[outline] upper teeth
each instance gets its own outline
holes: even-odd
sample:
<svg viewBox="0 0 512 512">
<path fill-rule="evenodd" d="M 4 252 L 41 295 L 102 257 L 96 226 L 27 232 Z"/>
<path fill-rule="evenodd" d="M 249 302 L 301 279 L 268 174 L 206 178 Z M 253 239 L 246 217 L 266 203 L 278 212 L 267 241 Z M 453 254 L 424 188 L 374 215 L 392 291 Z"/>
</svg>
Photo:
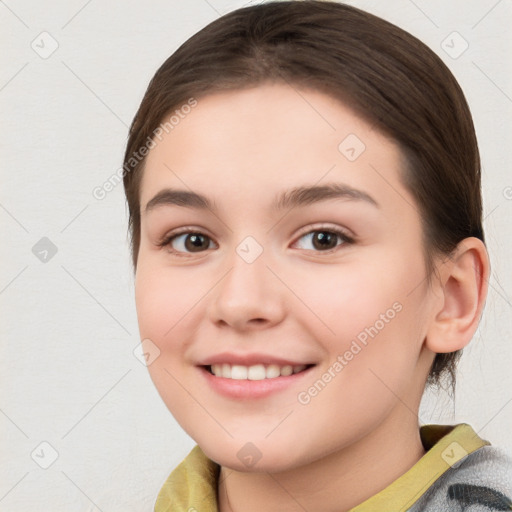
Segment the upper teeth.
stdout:
<svg viewBox="0 0 512 512">
<path fill-rule="evenodd" d="M 275 378 L 281 376 L 288 376 L 303 371 L 306 367 L 306 365 L 293 366 L 289 365 L 281 366 L 274 364 L 266 366 L 262 364 L 258 364 L 251 366 L 233 365 L 225 363 L 211 365 L 211 369 L 213 374 L 218 377 L 230 378 L 237 380 L 259 380 Z"/>
</svg>

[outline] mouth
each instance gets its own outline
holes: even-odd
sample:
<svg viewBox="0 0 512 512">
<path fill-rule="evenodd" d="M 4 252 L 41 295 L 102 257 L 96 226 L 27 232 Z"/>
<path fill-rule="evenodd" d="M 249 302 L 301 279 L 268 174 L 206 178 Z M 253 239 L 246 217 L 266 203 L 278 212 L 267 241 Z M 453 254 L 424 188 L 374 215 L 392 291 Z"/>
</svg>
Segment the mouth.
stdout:
<svg viewBox="0 0 512 512">
<path fill-rule="evenodd" d="M 304 381 L 317 365 L 313 364 L 288 365 L 268 364 L 254 364 L 249 366 L 225 363 L 204 365 L 197 366 L 208 388 L 217 394 L 231 400 L 251 402 L 256 399 L 263 399 L 283 393 L 287 390 L 298 392 L 305 386 Z"/>
<path fill-rule="evenodd" d="M 287 377 L 305 372 L 315 365 L 313 364 L 290 365 L 264 364 L 257 364 L 249 366 L 225 363 L 202 366 L 205 370 L 215 377 L 234 380 L 243 380 L 254 381 L 269 380 Z"/>
</svg>

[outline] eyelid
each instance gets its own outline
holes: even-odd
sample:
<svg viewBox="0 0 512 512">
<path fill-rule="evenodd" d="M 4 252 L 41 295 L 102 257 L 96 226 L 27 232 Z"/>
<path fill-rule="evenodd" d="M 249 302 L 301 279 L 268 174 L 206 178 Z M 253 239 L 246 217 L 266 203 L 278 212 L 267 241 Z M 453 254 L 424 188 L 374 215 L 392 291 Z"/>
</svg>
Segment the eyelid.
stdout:
<svg viewBox="0 0 512 512">
<path fill-rule="evenodd" d="M 331 231 L 337 232 L 343 234 L 347 239 L 355 240 L 355 235 L 351 231 L 346 228 L 336 225 L 325 223 L 319 222 L 321 223 L 316 223 L 306 226 L 300 230 L 296 238 L 300 238 L 300 237 L 313 231 L 318 231 L 322 230 Z"/>
</svg>

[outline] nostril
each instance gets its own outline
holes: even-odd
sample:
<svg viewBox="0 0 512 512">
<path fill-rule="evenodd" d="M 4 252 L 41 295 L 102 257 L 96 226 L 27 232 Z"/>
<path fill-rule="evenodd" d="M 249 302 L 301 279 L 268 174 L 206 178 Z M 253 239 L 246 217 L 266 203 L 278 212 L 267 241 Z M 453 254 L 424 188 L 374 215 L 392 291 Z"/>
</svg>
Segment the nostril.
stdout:
<svg viewBox="0 0 512 512">
<path fill-rule="evenodd" d="M 257 319 L 253 319 L 250 321 L 257 324 L 261 324 L 266 322 L 267 321 L 263 318 L 255 318 Z"/>
</svg>

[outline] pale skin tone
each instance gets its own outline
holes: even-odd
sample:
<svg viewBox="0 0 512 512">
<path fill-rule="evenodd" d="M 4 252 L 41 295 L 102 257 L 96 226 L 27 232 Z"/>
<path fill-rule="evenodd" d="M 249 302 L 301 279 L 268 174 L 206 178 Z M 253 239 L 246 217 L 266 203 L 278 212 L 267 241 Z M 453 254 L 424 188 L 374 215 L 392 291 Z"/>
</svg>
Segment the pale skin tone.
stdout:
<svg viewBox="0 0 512 512">
<path fill-rule="evenodd" d="M 464 348 L 476 331 L 487 293 L 489 262 L 483 242 L 471 237 L 460 243 L 452 259 L 437 259 L 439 278 L 428 288 L 421 244 L 422 227 L 413 197 L 400 181 L 401 155 L 397 146 L 342 104 L 323 93 L 277 84 L 267 84 L 251 89 L 212 94 L 198 99 L 198 105 L 149 152 L 141 185 L 141 240 L 135 284 L 140 335 L 157 345 L 161 355 L 147 368 L 162 398 L 178 422 L 212 460 L 220 464 L 219 511 L 347 511 L 389 485 L 425 455 L 419 436 L 417 413 L 427 374 L 436 352 L 449 352 Z M 221 396 L 208 385 L 198 366 L 201 359 L 223 351 L 245 353 L 254 351 L 316 364 L 302 382 L 264 398 L 241 400 Z M 298 186 L 319 186 L 337 182 L 365 192 L 377 203 L 347 198 L 333 198 L 278 211 L 270 206 L 279 193 Z M 320 378 L 366 327 L 372 326 L 397 302 L 402 308 L 307 405 L 297 398 Z M 216 210 L 166 204 L 144 211 L 149 200 L 166 187 L 207 195 Z M 355 134 L 367 147 L 355 161 L 349 161 L 337 146 L 350 134 Z M 158 247 L 158 241 L 186 226 L 205 236 L 200 250 L 195 251 L 189 235 L 176 236 L 169 247 Z M 250 264 L 236 253 L 237 246 L 250 235 L 264 251 Z M 261 459 L 250 469 L 236 454 L 249 441 L 261 452 Z M 343 230 L 355 240 L 352 244 L 332 233 L 332 245 L 324 249 L 314 238 L 333 229 Z"/>
</svg>

